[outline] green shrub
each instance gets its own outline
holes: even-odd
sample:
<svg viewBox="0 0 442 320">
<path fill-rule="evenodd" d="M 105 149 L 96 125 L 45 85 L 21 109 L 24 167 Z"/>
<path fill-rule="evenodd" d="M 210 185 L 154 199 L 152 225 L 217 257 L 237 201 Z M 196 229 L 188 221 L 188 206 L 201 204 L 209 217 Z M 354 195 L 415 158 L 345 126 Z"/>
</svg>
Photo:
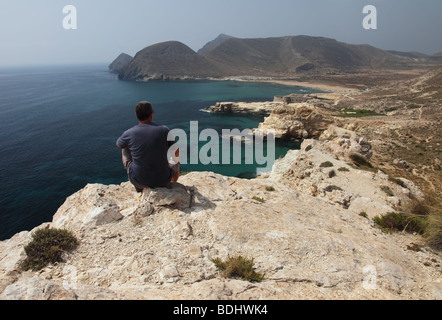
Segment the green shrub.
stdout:
<svg viewBox="0 0 442 320">
<path fill-rule="evenodd" d="M 305 152 L 306 152 L 310 151 L 313 147 L 313 145 L 309 145 L 305 148 Z"/>
<path fill-rule="evenodd" d="M 368 214 L 364 211 L 361 211 L 359 214 L 359 216 L 366 218 L 368 218 Z"/>
<path fill-rule="evenodd" d="M 343 172 L 349 172 L 350 170 L 348 168 L 344 167 L 340 167 L 338 170 L 338 171 Z"/>
<path fill-rule="evenodd" d="M 420 234 L 424 233 L 427 227 L 427 221 L 421 217 L 405 214 L 401 214 L 394 212 L 392 212 L 385 215 L 375 217 L 373 220 L 377 226 L 384 230 L 389 231 L 395 230 L 400 231 L 416 232 Z"/>
<path fill-rule="evenodd" d="M 427 219 L 427 227 L 424 233 L 424 236 L 428 244 L 438 250 L 442 250 L 442 202 L 437 194 L 427 194 L 425 201 L 420 203 L 417 200 L 411 203 L 410 209 L 414 214 L 419 215 L 419 217 Z"/>
<path fill-rule="evenodd" d="M 433 197 L 430 195 L 423 201 L 414 199 L 407 204 L 404 209 L 405 213 L 390 213 L 381 217 L 376 217 L 373 219 L 376 225 L 385 231 L 397 230 L 402 231 L 416 232 L 422 235 L 427 243 L 429 245 L 438 250 L 442 250 L 442 203 L 437 197 Z"/>
<path fill-rule="evenodd" d="M 24 247 L 25 252 L 27 256 L 20 268 L 25 271 L 30 270 L 37 271 L 43 268 L 50 263 L 62 262 L 62 255 L 64 251 L 73 249 L 78 245 L 78 241 L 69 231 L 62 229 L 52 229 L 46 228 L 37 230 L 32 236 L 32 241 Z"/>
<path fill-rule="evenodd" d="M 395 111 L 399 109 L 399 107 L 389 107 L 385 109 L 386 112 L 390 112 Z"/>
<path fill-rule="evenodd" d="M 391 197 L 395 195 L 394 194 L 391 189 L 387 186 L 382 186 L 380 187 L 382 191 L 386 193 L 387 195 Z"/>
<path fill-rule="evenodd" d="M 271 192 L 276 190 L 275 189 L 273 186 L 266 186 L 265 190 L 266 188 L 266 192 L 267 191 Z"/>
<path fill-rule="evenodd" d="M 259 282 L 264 280 L 266 274 L 256 272 L 253 266 L 254 264 L 253 259 L 248 259 L 241 256 L 235 257 L 230 257 L 225 261 L 220 260 L 222 259 L 216 258 L 211 260 L 224 277 L 229 278 L 238 278 L 246 280 L 250 282 Z"/>
<path fill-rule="evenodd" d="M 354 165 L 361 169 L 372 171 L 375 169 L 371 163 L 364 157 L 362 155 L 355 153 L 353 153 L 349 155 L 349 157 L 352 161 Z"/>
<path fill-rule="evenodd" d="M 412 214 L 421 216 L 425 216 L 429 214 L 430 213 L 430 209 L 424 201 L 420 201 L 415 199 L 411 201 L 407 208 L 407 212 L 408 211 Z"/>
<path fill-rule="evenodd" d="M 252 199 L 262 203 L 266 202 L 265 201 L 265 199 L 261 198 L 262 197 L 253 196 L 253 198 Z"/>
<path fill-rule="evenodd" d="M 425 237 L 428 244 L 439 250 L 442 250 L 442 212 L 440 208 L 436 208 L 434 207 L 431 211 L 427 217 L 427 227 L 424 233 L 424 237 Z"/>
<path fill-rule="evenodd" d="M 389 177 L 389 181 L 391 181 L 395 183 L 404 188 L 407 188 L 406 184 L 405 184 L 401 179 L 393 177 Z"/>
<path fill-rule="evenodd" d="M 329 161 L 324 161 L 326 162 L 321 163 L 319 167 L 323 168 L 332 167 L 333 167 L 333 163 Z"/>
<path fill-rule="evenodd" d="M 328 186 L 324 189 L 326 193 L 327 192 L 333 192 L 331 191 L 336 190 L 343 191 L 341 190 L 343 189 L 338 186 L 334 185 L 330 185 Z"/>
</svg>

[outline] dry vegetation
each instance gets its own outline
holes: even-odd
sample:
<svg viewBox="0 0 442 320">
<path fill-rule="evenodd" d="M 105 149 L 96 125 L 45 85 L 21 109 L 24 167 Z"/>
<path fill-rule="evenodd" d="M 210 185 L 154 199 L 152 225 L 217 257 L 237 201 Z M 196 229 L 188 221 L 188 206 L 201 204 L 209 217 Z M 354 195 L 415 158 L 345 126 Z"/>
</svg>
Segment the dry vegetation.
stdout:
<svg viewBox="0 0 442 320">
<path fill-rule="evenodd" d="M 442 217 L 442 178 L 441 162 L 442 144 L 442 66 L 430 71 L 415 70 L 407 75 L 403 73 L 389 76 L 390 83 L 374 87 L 356 94 L 348 95 L 335 102 L 336 112 L 348 109 L 357 110 L 371 110 L 381 115 L 351 118 L 340 118 L 341 123 L 351 125 L 355 131 L 368 139 L 373 147 L 374 153 L 370 162 L 376 168 L 380 169 L 392 177 L 401 177 L 411 180 L 423 190 L 426 202 L 417 204 L 413 199 L 402 209 L 413 216 L 425 216 L 425 224 L 429 226 L 421 232 L 431 244 L 441 249 Z M 368 85 L 374 83 L 372 76 L 365 78 L 358 74 L 358 81 Z M 403 217 L 389 217 L 390 222 L 395 219 L 404 223 Z M 381 77 L 378 83 L 385 83 L 386 79 Z M 415 212 L 422 212 L 422 207 L 427 211 L 424 215 Z M 406 224 L 411 221 L 407 217 Z M 416 77 L 416 72 L 421 75 Z"/>
</svg>

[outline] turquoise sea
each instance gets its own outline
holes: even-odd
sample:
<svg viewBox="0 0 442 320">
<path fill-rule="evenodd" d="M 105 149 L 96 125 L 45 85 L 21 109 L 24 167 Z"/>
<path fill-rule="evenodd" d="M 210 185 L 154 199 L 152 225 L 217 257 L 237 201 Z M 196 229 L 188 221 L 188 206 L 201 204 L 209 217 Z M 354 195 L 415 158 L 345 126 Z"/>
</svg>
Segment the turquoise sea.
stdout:
<svg viewBox="0 0 442 320">
<path fill-rule="evenodd" d="M 316 92 L 310 89 L 286 86 L 271 83 L 219 81 L 153 82 L 143 83 L 118 81 L 116 75 L 107 72 L 107 65 L 84 65 L 80 66 L 61 66 L 0 68 L 0 182 L 0 240 L 6 239 L 18 232 L 31 229 L 44 222 L 49 222 L 59 206 L 61 206 L 67 197 L 90 183 L 118 184 L 128 179 L 121 163 L 121 152 L 114 144 L 122 132 L 137 123 L 133 108 L 138 101 L 147 100 L 153 104 L 155 112 L 154 122 L 166 125 L 171 129 L 178 128 L 188 131 L 190 121 L 198 121 L 199 131 L 208 128 L 217 130 L 255 128 L 263 118 L 256 116 L 236 116 L 210 114 L 200 110 L 221 101 L 270 101 L 276 95 Z M 182 171 L 212 171 L 230 176 L 251 177 L 257 165 L 189 165 L 182 165 Z M 277 143 L 275 158 L 286 153 L 289 148 L 297 148 L 297 144 Z"/>
</svg>

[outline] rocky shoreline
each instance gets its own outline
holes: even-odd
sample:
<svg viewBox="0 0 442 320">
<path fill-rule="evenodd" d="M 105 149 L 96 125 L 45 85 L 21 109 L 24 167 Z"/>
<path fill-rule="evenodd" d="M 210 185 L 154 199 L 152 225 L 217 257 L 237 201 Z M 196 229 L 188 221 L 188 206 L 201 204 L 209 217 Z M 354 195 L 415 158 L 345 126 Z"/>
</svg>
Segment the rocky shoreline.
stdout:
<svg viewBox="0 0 442 320">
<path fill-rule="evenodd" d="M 330 104 L 330 94 L 307 94 L 305 95 L 276 96 L 272 102 L 258 102 L 254 103 L 236 102 L 219 102 L 212 106 L 205 108 L 205 111 L 213 113 L 235 114 L 252 114 L 265 116 L 264 122 L 259 124 L 259 127 L 254 129 L 254 134 L 259 134 L 265 137 L 270 130 L 275 133 L 276 140 L 292 140 L 299 141 L 312 138 L 317 139 L 321 134 L 330 124 L 338 122 L 332 118 L 327 110 L 330 109 L 329 102 Z"/>
</svg>

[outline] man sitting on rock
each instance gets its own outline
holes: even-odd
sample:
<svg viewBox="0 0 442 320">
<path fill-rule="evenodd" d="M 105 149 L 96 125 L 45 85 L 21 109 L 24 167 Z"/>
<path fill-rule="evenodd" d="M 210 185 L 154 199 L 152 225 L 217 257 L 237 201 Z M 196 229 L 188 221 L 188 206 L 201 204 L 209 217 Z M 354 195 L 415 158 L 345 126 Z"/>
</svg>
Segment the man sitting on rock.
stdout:
<svg viewBox="0 0 442 320">
<path fill-rule="evenodd" d="M 151 103 L 144 101 L 137 103 L 135 110 L 139 124 L 125 131 L 115 144 L 122 149 L 122 158 L 123 164 L 127 172 L 129 180 L 135 187 L 138 192 L 142 192 L 143 188 L 169 187 L 171 182 L 177 182 L 179 174 L 180 163 L 169 163 L 167 155 L 170 146 L 176 142 L 166 140 L 170 130 L 166 126 L 158 125 L 153 122 L 153 109 Z M 179 150 L 176 150 L 175 157 L 179 157 Z"/>
</svg>

